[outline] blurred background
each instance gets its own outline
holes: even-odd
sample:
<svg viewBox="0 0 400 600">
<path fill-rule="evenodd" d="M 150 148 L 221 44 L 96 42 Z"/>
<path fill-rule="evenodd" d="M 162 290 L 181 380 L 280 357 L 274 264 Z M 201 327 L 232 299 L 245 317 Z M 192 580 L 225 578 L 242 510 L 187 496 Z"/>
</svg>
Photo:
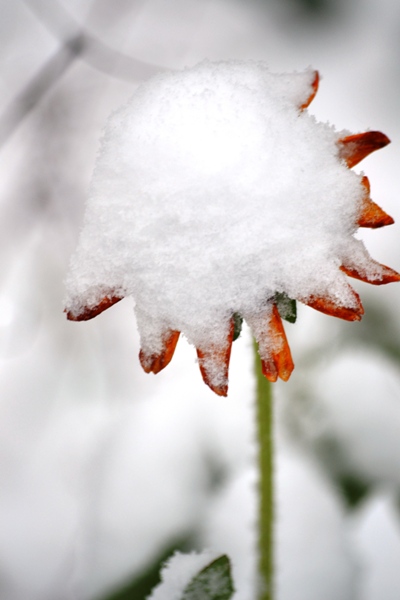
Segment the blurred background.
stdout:
<svg viewBox="0 0 400 600">
<path fill-rule="evenodd" d="M 400 4 L 393 0 L 110 0 L 0 0 L 0 562 L 0 599 L 5 600 L 144 600 L 158 580 L 159 564 L 176 549 L 187 551 L 208 548 L 231 555 L 237 590 L 234 600 L 252 600 L 254 576 L 255 475 L 252 465 L 255 450 L 252 420 L 253 358 L 248 331 L 233 346 L 229 398 L 217 398 L 202 384 L 193 349 L 181 340 L 171 366 L 156 377 L 142 373 L 138 360 L 139 342 L 129 298 L 87 324 L 67 322 L 63 313 L 63 280 L 79 234 L 86 196 L 103 125 L 109 113 L 127 100 L 139 84 L 163 69 L 179 69 L 204 60 L 251 59 L 267 61 L 272 71 L 302 70 L 310 65 L 321 72 L 321 88 L 309 111 L 319 119 L 356 133 L 369 128 L 387 133 L 393 144 L 360 163 L 370 178 L 373 199 L 400 223 L 399 191 L 400 89 Z M 362 323 L 342 323 L 301 306 L 296 325 L 285 325 L 297 367 L 289 384 L 276 384 L 277 582 L 278 600 L 398 600 L 400 593 L 400 285 L 378 288 L 355 282 L 367 310 Z M 400 270 L 400 230 L 397 224 L 382 231 L 361 232 L 373 258 Z"/>
</svg>

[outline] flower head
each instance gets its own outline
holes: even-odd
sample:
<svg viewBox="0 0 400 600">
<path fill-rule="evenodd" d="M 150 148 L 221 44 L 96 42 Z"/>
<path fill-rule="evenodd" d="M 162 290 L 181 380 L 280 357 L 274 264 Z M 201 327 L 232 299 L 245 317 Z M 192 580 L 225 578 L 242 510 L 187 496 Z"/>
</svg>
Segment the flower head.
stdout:
<svg viewBox="0 0 400 600">
<path fill-rule="evenodd" d="M 258 343 L 264 374 L 270 381 L 289 378 L 294 366 L 281 318 L 287 315 L 294 298 L 324 313 L 351 321 L 362 319 L 363 309 L 359 296 L 348 283 L 347 275 L 376 285 L 400 280 L 400 274 L 372 260 L 362 242 L 353 236 L 359 227 L 377 228 L 394 222 L 371 198 L 368 178 L 349 170 L 366 156 L 390 142 L 384 134 L 373 131 L 352 135 L 315 120 L 306 110 L 316 93 L 319 80 L 317 71 L 274 75 L 260 62 L 205 63 L 178 73 L 164 73 L 143 84 L 129 102 L 111 117 L 106 127 L 93 178 L 84 225 L 67 280 L 66 313 L 70 320 L 89 320 L 126 296 L 133 296 L 141 342 L 140 361 L 145 371 L 157 373 L 170 362 L 181 332 L 196 347 L 202 379 L 219 395 L 227 395 L 229 358 L 237 324 L 245 318 Z"/>
</svg>

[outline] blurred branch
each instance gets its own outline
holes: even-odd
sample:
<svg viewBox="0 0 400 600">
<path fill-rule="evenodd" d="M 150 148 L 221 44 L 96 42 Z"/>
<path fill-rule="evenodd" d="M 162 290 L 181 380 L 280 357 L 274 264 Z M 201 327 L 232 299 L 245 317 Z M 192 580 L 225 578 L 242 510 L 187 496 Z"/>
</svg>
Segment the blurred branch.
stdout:
<svg viewBox="0 0 400 600">
<path fill-rule="evenodd" d="M 113 77 L 121 78 L 130 81 L 147 78 L 160 71 L 162 67 L 139 60 L 113 49 L 88 32 L 55 0 L 24 0 L 25 3 L 53 35 L 62 42 L 80 35 L 84 41 L 84 50 L 79 57 L 96 69 Z"/>
<path fill-rule="evenodd" d="M 45 0 L 24 0 L 26 4 L 44 24 L 61 42 L 61 46 L 46 62 L 27 84 L 23 90 L 13 99 L 0 117 L 0 147 L 4 144 L 51 87 L 59 80 L 77 58 L 84 61 L 94 68 L 110 76 L 131 81 L 145 79 L 162 70 L 162 67 L 141 61 L 119 52 L 104 44 L 86 31 L 56 2 Z"/>
<path fill-rule="evenodd" d="M 52 56 L 46 62 L 26 86 L 11 102 L 0 117 L 0 146 L 4 144 L 17 128 L 24 119 L 39 102 L 44 95 L 62 76 L 69 67 L 77 55 L 82 52 L 84 41 L 81 36 L 77 36 L 68 41 Z"/>
</svg>

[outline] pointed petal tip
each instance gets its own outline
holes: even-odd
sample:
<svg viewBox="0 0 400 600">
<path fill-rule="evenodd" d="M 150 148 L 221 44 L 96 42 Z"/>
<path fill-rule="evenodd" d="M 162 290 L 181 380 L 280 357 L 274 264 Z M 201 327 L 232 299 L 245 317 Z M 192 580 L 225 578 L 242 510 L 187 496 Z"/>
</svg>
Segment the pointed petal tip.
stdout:
<svg viewBox="0 0 400 600">
<path fill-rule="evenodd" d="M 285 381 L 288 380 L 294 367 L 290 349 L 282 321 L 277 307 L 274 303 L 265 313 L 255 316 L 249 315 L 245 318 L 250 327 L 257 342 L 261 361 L 262 373 L 269 381 L 273 383 L 277 381 L 278 377 Z"/>
<path fill-rule="evenodd" d="M 218 347 L 212 345 L 206 349 L 200 348 L 196 348 L 199 364 L 199 368 L 204 382 L 216 395 L 226 397 L 228 394 L 228 387 L 229 365 L 234 333 L 234 319 L 232 318 L 229 326 L 229 330 L 225 342 Z"/>
<path fill-rule="evenodd" d="M 224 385 L 215 385 L 206 377 L 208 376 L 203 376 L 203 372 L 202 374 L 204 383 L 217 395 L 221 397 L 227 397 L 228 393 L 228 384 Z"/>
<path fill-rule="evenodd" d="M 146 374 L 147 373 L 153 372 L 153 366 L 154 360 L 153 355 L 148 355 L 141 349 L 140 348 L 139 356 L 139 360 L 142 367 L 142 368 Z"/>
<path fill-rule="evenodd" d="M 75 315 L 72 311 L 68 311 L 67 309 L 64 309 L 64 312 L 66 315 L 67 320 L 74 321 L 76 321 L 83 320 L 79 318 L 79 315 Z"/>
<path fill-rule="evenodd" d="M 104 297 L 96 306 L 84 307 L 79 313 L 73 312 L 75 311 L 63 310 L 66 314 L 67 319 L 73 321 L 84 321 L 89 320 L 97 316 L 124 298 L 120 296 L 113 295 Z"/>
<path fill-rule="evenodd" d="M 372 276 L 361 272 L 355 267 L 345 266 L 343 265 L 339 268 L 348 276 L 370 284 L 377 285 L 382 285 L 386 284 L 400 281 L 400 274 L 394 270 L 389 267 L 380 264 L 374 261 L 371 261 L 371 266 L 376 268 L 376 276 Z"/>
<path fill-rule="evenodd" d="M 286 382 L 289 380 L 295 366 L 290 355 L 290 360 L 286 366 L 279 364 L 277 365 L 268 360 L 261 360 L 262 370 L 263 375 L 272 383 L 277 383 L 278 377 L 282 380 Z M 276 357 L 275 360 L 279 363 Z"/>
<path fill-rule="evenodd" d="M 276 382 L 278 378 L 278 373 L 275 364 L 269 360 L 261 360 L 262 370 L 263 375 L 267 379 L 272 383 Z"/>
<path fill-rule="evenodd" d="M 228 392 L 228 380 L 229 362 L 227 363 L 225 358 L 221 356 L 217 357 L 216 355 L 212 356 L 211 353 L 205 353 L 198 349 L 197 348 L 197 353 L 199 361 L 199 368 L 204 382 L 217 396 L 227 396 Z M 214 369 L 218 368 L 218 373 L 215 377 Z M 213 361 L 215 364 L 211 365 L 209 364 Z"/>
<path fill-rule="evenodd" d="M 283 381 L 287 382 L 290 378 L 293 371 L 295 367 L 293 360 L 290 365 L 287 366 L 287 368 L 282 368 L 280 371 L 279 376 Z"/>
<path fill-rule="evenodd" d="M 366 175 L 363 175 L 361 181 L 361 185 L 365 188 L 367 195 L 369 195 L 371 190 L 371 187 L 369 179 Z"/>
<path fill-rule="evenodd" d="M 348 321 L 360 321 L 364 313 L 364 309 L 361 303 L 361 301 L 357 293 L 352 289 L 354 302 L 354 306 L 351 307 L 339 304 L 332 299 L 325 297 L 311 296 L 303 302 L 312 308 L 321 312 L 327 315 L 342 319 Z"/>
<path fill-rule="evenodd" d="M 339 153 L 339 157 L 344 160 L 349 168 L 352 168 L 371 153 L 386 146 L 390 143 L 390 139 L 384 134 L 378 131 L 368 131 L 366 132 L 347 136 L 338 140 Z"/>
<path fill-rule="evenodd" d="M 173 357 L 178 340 L 180 335 L 180 331 L 172 331 L 165 335 L 162 341 L 163 347 L 160 354 L 147 354 L 141 349 L 139 353 L 139 360 L 143 370 L 147 373 L 151 372 L 155 374 L 159 373 L 162 370 L 169 364 Z"/>
<path fill-rule="evenodd" d="M 394 219 L 389 215 L 377 204 L 370 198 L 370 193 L 371 189 L 368 177 L 363 176 L 361 180 L 361 184 L 365 190 L 365 194 L 361 204 L 360 213 L 357 223 L 358 227 L 370 228 L 374 229 L 394 224 Z"/>
<path fill-rule="evenodd" d="M 361 210 L 361 213 L 356 224 L 360 227 L 374 229 L 376 229 L 394 224 L 394 219 L 389 215 L 374 202 L 371 200 L 364 200 Z"/>
<path fill-rule="evenodd" d="M 314 70 L 314 78 L 312 83 L 312 87 L 316 90 L 317 90 L 319 85 L 320 79 L 319 71 L 318 70 Z"/>
<path fill-rule="evenodd" d="M 271 321 L 270 323 L 272 336 L 275 343 L 275 348 L 273 349 L 272 356 L 277 369 L 277 376 L 284 381 L 288 380 L 294 368 L 294 364 L 284 328 L 277 305 L 275 303 L 273 306 Z"/>
<path fill-rule="evenodd" d="M 311 92 L 306 101 L 301 105 L 300 106 L 300 111 L 304 111 L 311 103 L 315 97 L 317 93 L 319 85 L 320 78 L 319 73 L 316 69 L 314 72 L 314 77 L 312 82 L 311 83 Z"/>
<path fill-rule="evenodd" d="M 389 268 L 390 267 L 385 267 L 390 270 L 392 274 L 390 275 L 391 279 L 387 282 L 400 282 L 400 273 L 394 270 Z"/>
</svg>

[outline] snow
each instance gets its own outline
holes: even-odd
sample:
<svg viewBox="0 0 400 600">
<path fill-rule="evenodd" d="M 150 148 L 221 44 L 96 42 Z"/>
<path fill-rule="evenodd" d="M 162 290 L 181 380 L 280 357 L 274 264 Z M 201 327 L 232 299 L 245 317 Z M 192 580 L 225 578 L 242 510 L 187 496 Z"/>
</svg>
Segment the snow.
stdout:
<svg viewBox="0 0 400 600">
<path fill-rule="evenodd" d="M 232 600 L 245 600 L 256 597 L 257 568 L 257 555 L 255 531 L 257 501 L 255 493 L 257 477 L 254 469 L 247 466 L 231 476 L 221 490 L 209 501 L 200 537 L 201 547 L 212 548 L 222 554 L 227 554 L 231 561 L 232 575 L 236 590 Z M 236 524 L 232 528 L 232 523 Z"/>
<path fill-rule="evenodd" d="M 193 552 L 189 554 L 175 553 L 167 562 L 161 571 L 161 582 L 153 591 L 147 600 L 180 600 L 183 592 L 186 587 L 195 575 L 218 557 L 217 553 L 209 551 L 204 551 L 200 553 Z"/>
<path fill-rule="evenodd" d="M 150 379 L 142 372 L 136 357 L 140 347 L 130 300 L 121 303 L 103 319 L 72 328 L 62 315 L 63 276 L 77 237 L 101 128 L 109 112 L 133 93 L 139 78 L 134 71 L 131 83 L 108 77 L 86 64 L 82 56 L 33 109 L 2 152 L 0 169 L 2 250 L 0 396 L 1 427 L 0 492 L 1 597 L 8 600 L 86 600 L 102 597 L 153 564 L 172 533 L 190 524 L 206 530 L 202 545 L 228 551 L 240 561 L 240 539 L 253 506 L 248 477 L 239 472 L 248 458 L 247 413 L 252 400 L 251 349 L 235 342 L 231 363 L 230 400 L 217 398 L 202 384 L 192 350 L 182 339 L 169 369 Z M 214 60 L 263 58 L 274 71 L 291 71 L 312 63 L 324 75 L 320 90 L 310 110 L 320 119 L 357 132 L 370 125 L 389 134 L 394 142 L 400 137 L 398 55 L 393 50 L 398 42 L 399 3 L 394 0 L 357 0 L 353 3 L 336 3 L 335 15 L 307 22 L 292 12 L 295 2 L 217 0 L 207 3 L 196 0 L 149 0 L 142 2 L 97 3 L 75 0 L 67 4 L 78 20 L 108 46 L 173 69 L 193 64 L 208 56 Z M 324 392 L 321 356 L 328 352 L 339 358 L 343 350 L 337 339 L 363 329 L 370 310 L 379 316 L 378 324 L 370 323 L 375 338 L 350 373 L 351 360 L 331 369 L 325 387 L 340 404 L 343 419 L 335 419 L 335 431 L 347 445 L 351 425 L 356 429 L 359 448 L 368 444 L 375 419 L 379 428 L 374 445 L 383 454 L 370 463 L 375 475 L 382 466 L 388 482 L 397 481 L 395 392 L 382 384 L 386 378 L 394 383 L 396 366 L 386 368 L 374 349 L 380 343 L 397 344 L 400 287 L 375 288 L 359 283 L 363 298 L 370 294 L 364 321 L 352 327 L 300 305 L 297 326 L 288 328 L 298 365 L 292 382 L 297 386 L 307 358 L 315 368 L 306 374 L 309 386 L 321 368 L 320 390 Z M 346 534 L 354 523 L 344 520 L 334 492 L 322 477 L 307 475 L 310 460 L 300 451 L 277 463 L 282 485 L 279 494 L 283 547 L 278 550 L 288 600 L 300 592 L 312 596 L 316 581 L 330 590 L 338 584 L 337 599 L 344 593 L 341 549 L 346 549 Z M 355 527 L 357 540 L 348 566 L 358 584 L 357 600 L 396 600 L 399 596 L 400 533 L 394 503 L 377 498 L 360 511 Z M 2 101 L 5 106 L 58 49 L 58 41 L 23 4 L 2 0 Z M 398 153 L 395 143 L 362 163 L 371 180 L 374 199 L 399 220 Z M 384 264 L 393 264 L 400 255 L 397 225 L 382 232 L 361 232 L 369 247 Z M 216 499 L 205 484 L 201 495 L 210 505 L 206 524 L 198 497 L 206 469 L 194 448 L 203 458 L 221 461 L 226 478 Z M 376 406 L 364 445 L 360 418 L 367 419 L 369 398 L 363 407 L 364 383 L 376 389 Z M 169 478 L 173 489 L 165 506 L 162 493 L 146 502 L 147 488 Z M 312 562 L 308 540 L 317 538 L 324 545 L 326 561 Z M 341 376 L 351 388 L 342 403 L 334 391 Z M 291 538 L 299 549 L 293 564 Z M 295 397 L 291 403 L 292 414 L 302 399 Z M 319 394 L 315 405 L 324 406 L 324 394 Z M 367 378 L 371 369 L 379 379 Z M 280 386 L 286 396 L 287 384 Z"/>
<path fill-rule="evenodd" d="M 352 600 L 355 596 L 356 583 L 355 570 L 356 565 L 350 538 L 346 529 L 346 517 L 340 499 L 324 474 L 314 460 L 290 444 L 285 444 L 277 459 L 277 490 L 276 503 L 277 525 L 277 548 L 276 565 L 278 600 Z"/>
<path fill-rule="evenodd" d="M 353 237 L 363 192 L 359 175 L 352 173 L 339 158 L 336 143 L 342 134 L 299 109 L 310 97 L 315 73 L 310 68 L 302 73 L 272 74 L 263 63 L 247 61 L 213 63 L 206 61 L 193 68 L 157 76 L 143 84 L 127 104 L 111 116 L 106 127 L 96 165 L 81 236 L 67 279 L 66 310 L 75 316 L 99 304 L 104 297 L 133 295 L 143 351 L 149 355 L 161 353 L 163 334 L 169 330 L 181 331 L 196 347 L 221 346 L 225 343 L 232 313 L 237 312 L 250 319 L 264 309 L 277 290 L 286 292 L 290 297 L 305 300 L 311 296 L 333 296 L 338 304 L 354 306 L 354 298 L 339 266 L 361 246 Z"/>
<path fill-rule="evenodd" d="M 399 563 L 400 551 L 399 510 L 392 498 L 385 493 L 379 492 L 362 509 L 359 514 L 355 515 L 352 530 L 354 548 L 359 557 L 359 567 L 360 575 L 359 596 L 364 600 L 375 600 L 381 598 L 388 600 L 395 600 L 399 597 L 400 581 Z"/>
<path fill-rule="evenodd" d="M 348 524 L 341 500 L 315 460 L 278 434 L 275 465 L 276 481 L 276 524 L 275 528 L 276 596 L 279 600 L 353 600 L 357 580 L 355 574 L 356 561 L 353 551 L 353 541 L 348 532 Z M 255 591 L 257 554 L 254 527 L 256 521 L 257 501 L 254 493 L 257 475 L 253 466 L 247 466 L 228 479 L 224 487 L 210 500 L 202 529 L 201 542 L 203 546 L 229 555 L 232 563 L 232 572 L 237 590 L 232 600 L 247 600 L 256 597 Z"/>
<path fill-rule="evenodd" d="M 368 482 L 394 489 L 398 488 L 400 481 L 399 469 L 400 443 L 399 433 L 400 429 L 400 380 L 398 366 L 382 354 L 363 348 L 343 349 L 339 356 L 316 363 L 312 369 L 307 371 L 304 378 L 305 387 L 298 381 L 296 389 L 288 387 L 290 397 L 285 401 L 286 411 L 290 411 L 292 420 L 296 420 L 302 439 L 318 454 L 324 442 L 333 443 L 341 452 L 337 455 L 326 456 L 327 466 L 335 471 L 347 473 L 356 473 Z M 302 394 L 308 400 L 299 403 Z"/>
</svg>

